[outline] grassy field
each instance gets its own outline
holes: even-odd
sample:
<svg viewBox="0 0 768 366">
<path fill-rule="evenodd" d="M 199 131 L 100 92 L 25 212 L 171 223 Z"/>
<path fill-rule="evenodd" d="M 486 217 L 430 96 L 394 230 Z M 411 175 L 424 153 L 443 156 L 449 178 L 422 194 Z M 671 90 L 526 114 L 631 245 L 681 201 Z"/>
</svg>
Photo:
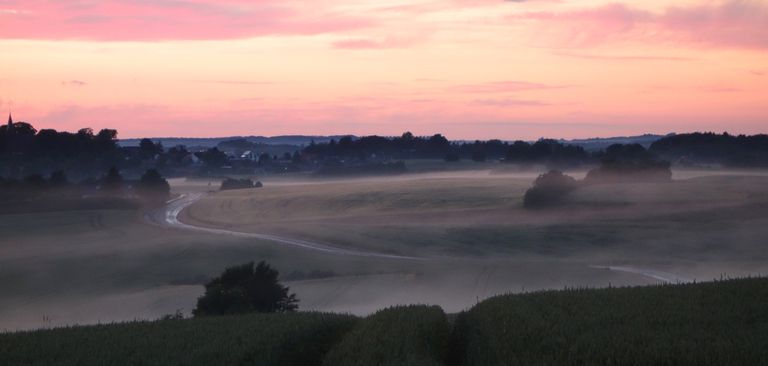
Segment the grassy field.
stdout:
<svg viewBox="0 0 768 366">
<path fill-rule="evenodd" d="M 437 174 L 296 184 L 275 184 L 256 190 L 222 192 L 208 197 L 185 211 L 183 219 L 196 225 L 226 228 L 239 231 L 276 233 L 344 246 L 401 254 L 435 257 L 551 257 L 620 259 L 626 257 L 653 261 L 662 258 L 679 261 L 768 259 L 760 243 L 768 237 L 768 193 L 765 189 L 768 176 L 713 176 L 688 178 L 669 184 L 627 184 L 599 185 L 581 188 L 574 193 L 570 205 L 560 210 L 545 212 L 528 212 L 521 207 L 522 194 L 531 184 L 532 176 L 508 175 L 464 172 L 453 174 Z"/>
<path fill-rule="evenodd" d="M 318 313 L 302 313 L 234 316 L 91 326 L 6 334 L 0 334 L 0 364 L 7 365 L 105 365 L 128 364 L 140 365 L 196 364 L 239 365 L 246 364 L 269 365 L 589 365 L 760 365 L 768 363 L 768 278 L 753 278 L 681 285 L 668 285 L 627 288 L 576 289 L 497 296 L 480 303 L 465 312 L 448 317 L 436 306 L 404 306 L 386 309 L 364 318 Z"/>
<path fill-rule="evenodd" d="M 287 283 L 298 295 L 302 310 L 332 311 L 366 315 L 388 306 L 413 303 L 435 303 L 449 312 L 459 312 L 494 294 L 578 286 L 636 285 L 660 282 L 652 277 L 597 268 L 608 266 L 646 267 L 706 281 L 726 275 L 768 274 L 768 255 L 761 244 L 768 241 L 766 176 L 677 174 L 682 180 L 666 185 L 617 185 L 588 187 L 575 192 L 572 206 L 558 213 L 529 213 L 520 208 L 521 196 L 536 174 L 495 174 L 467 171 L 344 180 L 295 178 L 266 179 L 264 189 L 215 193 L 184 212 L 183 220 L 196 224 L 311 239 L 335 245 L 420 256 L 427 260 L 412 261 L 340 256 L 288 247 L 265 241 L 163 228 L 148 224 L 136 210 L 90 210 L 0 215 L 0 330 L 7 330 L 156 318 L 180 309 L 188 314 L 203 289 L 201 284 L 227 266 L 265 259 L 284 274 L 294 272 L 333 271 L 332 278 L 294 280 Z M 207 181 L 173 180 L 174 192 L 208 191 L 216 188 Z"/>
</svg>

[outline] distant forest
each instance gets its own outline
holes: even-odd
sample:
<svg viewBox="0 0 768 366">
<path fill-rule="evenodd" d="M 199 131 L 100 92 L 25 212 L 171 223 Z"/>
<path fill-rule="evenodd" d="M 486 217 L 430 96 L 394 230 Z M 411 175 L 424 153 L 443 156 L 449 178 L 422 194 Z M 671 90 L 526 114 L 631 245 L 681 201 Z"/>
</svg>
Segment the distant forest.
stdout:
<svg viewBox="0 0 768 366">
<path fill-rule="evenodd" d="M 395 174 L 406 172 L 408 160 L 421 159 L 443 160 L 450 163 L 462 160 L 478 162 L 490 161 L 522 167 L 542 166 L 553 169 L 564 169 L 582 166 L 595 166 L 608 160 L 641 162 L 666 161 L 675 166 L 732 167 L 768 167 L 768 135 L 753 136 L 706 133 L 668 135 L 652 143 L 648 149 L 638 144 L 615 144 L 601 150 L 587 152 L 583 147 L 549 139 L 541 139 L 534 142 L 493 140 L 469 142 L 453 142 L 439 134 L 421 137 L 407 132 L 397 137 L 366 136 L 357 138 L 349 136 L 301 146 L 280 145 L 279 153 L 274 150 L 261 151 L 264 145 L 244 143 L 240 140 L 224 141 L 216 147 L 206 147 L 190 150 L 184 146 L 165 147 L 161 143 L 142 138 L 137 146 L 119 146 L 117 130 L 106 129 L 96 132 L 88 128 L 72 133 L 49 129 L 37 130 L 30 123 L 18 122 L 0 126 L 0 178 L 0 182 L 10 179 L 23 179 L 34 176 L 48 176 L 55 172 L 65 172 L 67 177 L 76 181 L 102 178 L 113 166 L 127 179 L 138 179 L 149 169 L 155 169 L 164 176 L 215 176 L 273 174 L 292 172 L 305 172 L 321 174 Z"/>
</svg>

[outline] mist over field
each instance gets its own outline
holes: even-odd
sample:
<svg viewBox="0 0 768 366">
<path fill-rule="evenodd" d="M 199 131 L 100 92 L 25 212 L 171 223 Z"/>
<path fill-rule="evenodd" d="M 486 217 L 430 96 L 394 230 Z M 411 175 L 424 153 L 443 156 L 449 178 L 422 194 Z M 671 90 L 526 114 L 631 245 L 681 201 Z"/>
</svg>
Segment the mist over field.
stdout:
<svg viewBox="0 0 768 366">
<path fill-rule="evenodd" d="M 215 192 L 216 179 L 170 179 L 173 195 L 197 197 L 178 211 L 177 225 L 169 220 L 164 206 L 147 215 L 131 210 L 85 210 L 4 215 L 0 223 L 0 285 L 4 295 L 0 301 L 0 325 L 7 330 L 156 318 L 179 310 L 188 315 L 205 282 L 227 266 L 250 260 L 266 260 L 278 269 L 283 280 L 300 299 L 300 309 L 367 315 L 386 306 L 416 303 L 438 304 L 449 313 L 464 310 L 484 299 L 497 294 L 578 287 L 598 287 L 698 281 L 765 274 L 768 268 L 763 246 L 768 235 L 768 174 L 760 171 L 674 171 L 674 182 L 603 184 L 579 187 L 560 210 L 529 211 L 522 207 L 523 196 L 539 173 L 500 173 L 486 170 L 346 178 L 273 177 L 263 179 L 264 188 Z M 571 176 L 583 178 L 585 171 L 572 171 Z"/>
</svg>

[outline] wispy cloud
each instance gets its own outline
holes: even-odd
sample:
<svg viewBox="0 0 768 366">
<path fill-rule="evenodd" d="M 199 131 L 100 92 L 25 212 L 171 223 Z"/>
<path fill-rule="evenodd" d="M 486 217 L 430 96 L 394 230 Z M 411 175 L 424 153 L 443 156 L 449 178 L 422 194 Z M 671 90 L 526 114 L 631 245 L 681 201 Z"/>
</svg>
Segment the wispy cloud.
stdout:
<svg viewBox="0 0 768 366">
<path fill-rule="evenodd" d="M 511 107 L 515 106 L 522 107 L 547 106 L 551 104 L 550 103 L 534 100 L 508 99 L 479 99 L 474 101 L 475 104 L 487 106 L 500 107 Z"/>
<path fill-rule="evenodd" d="M 495 82 L 490 82 L 471 84 L 457 85 L 450 87 L 453 91 L 471 93 L 494 93 L 513 92 L 537 90 L 558 89 L 567 87 L 569 86 L 557 86 L 525 81 L 493 81 Z"/>
<path fill-rule="evenodd" d="M 586 47 L 617 41 L 642 41 L 665 42 L 702 47 L 749 48 L 768 49 L 768 2 L 752 0 L 729 0 L 716 5 L 691 5 L 670 7 L 661 12 L 653 12 L 618 3 L 594 7 L 563 11 L 542 11 L 511 15 L 507 20 L 514 21 L 530 21 L 540 25 L 538 31 L 550 37 L 555 46 Z"/>
<path fill-rule="evenodd" d="M 193 82 L 197 83 L 212 84 L 217 84 L 240 85 L 270 85 L 274 83 L 268 81 L 260 81 L 238 80 L 194 80 Z"/>
<path fill-rule="evenodd" d="M 563 52 L 554 52 L 554 54 L 559 56 L 576 58 L 594 60 L 617 61 L 692 61 L 697 59 L 690 57 L 666 56 L 635 55 L 615 55 L 593 54 L 585 53 Z"/>
<path fill-rule="evenodd" d="M 81 39 L 107 41 L 207 40 L 241 38 L 269 35 L 312 35 L 364 28 L 372 25 L 374 21 L 370 18 L 337 13 L 319 6 L 309 6 L 305 2 L 269 0 L 258 1 L 242 0 L 207 1 L 193 0 L 165 0 L 161 1 L 133 0 L 88 1 L 72 0 L 48 1 L 42 0 L 7 0 L 2 3 L 6 8 L 0 14 L 0 39 Z"/>
<path fill-rule="evenodd" d="M 68 81 L 63 81 L 62 80 L 61 85 L 65 86 L 69 86 L 80 87 L 87 85 L 87 83 L 83 81 L 77 80 L 70 80 Z"/>
</svg>

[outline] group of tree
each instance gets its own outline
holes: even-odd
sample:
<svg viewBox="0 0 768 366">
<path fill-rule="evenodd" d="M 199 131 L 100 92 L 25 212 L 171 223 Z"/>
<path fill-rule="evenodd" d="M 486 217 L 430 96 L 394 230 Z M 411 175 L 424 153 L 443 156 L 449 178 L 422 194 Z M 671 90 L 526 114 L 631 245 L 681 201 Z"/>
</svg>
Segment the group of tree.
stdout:
<svg viewBox="0 0 768 366">
<path fill-rule="evenodd" d="M 556 140 L 542 139 L 535 142 L 516 141 L 512 143 L 495 140 L 467 142 L 451 142 L 440 134 L 427 137 L 419 137 L 407 132 L 398 137 L 367 136 L 356 139 L 350 136 L 344 137 L 338 141 L 332 140 L 327 143 L 311 144 L 304 149 L 302 154 L 320 159 L 354 159 L 362 161 L 373 158 L 396 160 L 405 159 L 443 159 L 450 162 L 466 159 L 480 162 L 488 160 L 503 160 L 510 163 L 529 164 L 544 164 L 556 166 L 576 166 L 589 161 L 590 156 L 584 149 L 578 146 L 565 144 Z"/>
<path fill-rule="evenodd" d="M 721 134 L 709 133 L 691 133 L 689 134 L 680 134 L 667 136 L 654 142 L 648 150 L 663 158 L 681 165 L 714 164 L 737 167 L 768 167 L 768 135 L 764 134 L 752 135 L 733 135 L 726 133 Z"/>
<path fill-rule="evenodd" d="M 289 288 L 278 282 L 279 272 L 263 261 L 255 265 L 253 262 L 227 268 L 220 276 L 212 279 L 205 286 L 204 295 L 198 299 L 196 307 L 193 311 L 193 316 L 204 316 L 238 314 L 254 312 L 268 313 L 275 312 L 292 312 L 298 310 L 298 300 L 295 294 L 289 292 Z"/>
<path fill-rule="evenodd" d="M 221 191 L 243 189 L 260 188 L 264 185 L 259 181 L 254 181 L 248 178 L 237 179 L 233 178 L 225 178 L 222 182 L 220 188 Z"/>
<path fill-rule="evenodd" d="M 126 181 L 116 167 L 111 167 L 103 176 L 96 178 L 88 178 L 75 183 L 70 180 L 65 172 L 61 170 L 55 171 L 48 176 L 37 174 L 30 174 L 22 179 L 6 178 L 0 177 L 0 201 L 4 202 L 17 201 L 23 201 L 30 198 L 43 198 L 50 199 L 88 196 L 129 197 L 134 196 L 147 203 L 155 203 L 165 201 L 170 195 L 170 186 L 166 179 L 155 169 L 149 169 L 136 181 Z"/>
<path fill-rule="evenodd" d="M 566 201 L 569 194 L 582 185 L 629 182 L 634 183 L 643 182 L 647 183 L 670 182 L 672 174 L 670 163 L 661 159 L 657 155 L 638 144 L 614 144 L 599 154 L 600 158 L 599 166 L 589 171 L 583 181 L 579 181 L 556 170 L 552 170 L 539 176 L 534 182 L 532 187 L 525 192 L 524 199 L 524 207 L 529 209 L 554 207 L 561 205 Z"/>
<path fill-rule="evenodd" d="M 19 171 L 35 171 L 50 172 L 63 169 L 77 176 L 83 176 L 112 165 L 119 164 L 122 158 L 120 149 L 117 144 L 117 131 L 112 129 L 104 129 L 95 134 L 91 128 L 83 128 L 75 133 L 67 132 L 61 132 L 51 129 L 36 130 L 30 123 L 19 122 L 12 124 L 12 132 L 7 124 L 0 126 L 0 162 L 2 166 L 0 173 L 9 176 L 17 175 Z"/>
<path fill-rule="evenodd" d="M 524 207 L 529 209 L 548 208 L 558 206 L 562 204 L 569 193 L 573 191 L 578 187 L 578 183 L 575 179 L 556 170 L 553 170 L 539 176 L 534 182 L 532 187 L 525 192 L 523 203 Z"/>
<path fill-rule="evenodd" d="M 604 152 L 600 153 L 600 165 L 596 168 L 590 170 L 585 178 L 586 183 L 635 182 L 670 182 L 672 176 L 671 165 L 669 162 L 661 159 L 657 155 L 638 144 L 615 144 L 608 147 Z"/>
</svg>

